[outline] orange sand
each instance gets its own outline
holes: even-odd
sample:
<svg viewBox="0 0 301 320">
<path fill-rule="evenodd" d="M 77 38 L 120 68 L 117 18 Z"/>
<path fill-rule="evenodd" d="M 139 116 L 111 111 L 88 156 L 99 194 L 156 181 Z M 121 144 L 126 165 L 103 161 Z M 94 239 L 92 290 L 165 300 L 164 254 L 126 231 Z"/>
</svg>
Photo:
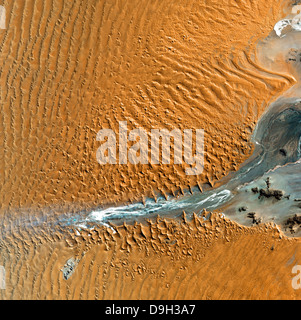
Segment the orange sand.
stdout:
<svg viewBox="0 0 301 320">
<path fill-rule="evenodd" d="M 0 264 L 5 266 L 7 275 L 6 290 L 0 290 L 0 299 L 216 299 L 301 299 L 301 289 L 295 291 L 292 287 L 292 269 L 295 264 L 301 264 L 301 240 L 284 237 L 280 231 L 271 225 L 262 225 L 254 227 L 242 227 L 216 214 L 206 221 L 196 216 L 192 222 L 178 222 L 161 219 L 145 224 L 126 225 L 116 228 L 116 234 L 110 229 L 96 229 L 92 231 L 82 231 L 80 237 L 70 233 L 66 239 L 61 239 L 62 235 L 58 233 L 49 235 L 44 231 L 41 237 L 33 237 L 33 233 L 21 232 L 7 239 L 1 249 Z M 68 259 L 73 258 L 79 259 L 77 267 L 68 280 L 63 279 L 62 269 Z"/>
<path fill-rule="evenodd" d="M 194 186 L 210 185 L 239 166 L 253 151 L 249 139 L 256 121 L 273 98 L 294 83 L 292 78 L 275 75 L 258 68 L 252 61 L 258 39 L 265 37 L 283 14 L 282 6 L 274 1 L 229 1 L 171 0 L 157 1 L 141 0 L 121 1 L 87 0 L 65 1 L 57 0 L 40 2 L 31 0 L 2 1 L 7 11 L 7 30 L 0 30 L 0 83 L 2 92 L 0 122 L 1 159 L 0 194 L 1 209 L 57 204 L 75 204 L 83 207 L 132 200 L 140 200 L 145 196 L 154 196 L 155 192 L 172 193 Z M 118 121 L 127 121 L 129 130 L 141 127 L 149 132 L 153 128 L 205 129 L 205 168 L 201 176 L 186 176 L 184 165 L 99 165 L 96 159 L 96 152 L 101 143 L 96 141 L 96 133 L 103 128 L 110 128 L 118 133 Z"/>
<path fill-rule="evenodd" d="M 1 111 L 0 116 L 0 209 L 2 215 L 8 210 L 50 205 L 73 205 L 77 208 L 114 202 L 123 202 L 153 195 L 157 192 L 168 193 L 195 186 L 212 185 L 240 165 L 253 151 L 249 139 L 259 117 L 272 100 L 295 82 L 293 78 L 264 70 L 256 64 L 255 47 L 257 40 L 266 37 L 283 14 L 281 2 L 257 0 L 238 1 L 234 0 L 131 0 L 17 1 L 1 0 L 7 11 L 7 30 L 0 30 Z M 193 223 L 159 220 L 144 226 L 136 225 L 119 227 L 116 234 L 110 229 L 81 232 L 81 236 L 56 232 L 39 227 L 17 230 L 0 241 L 0 264 L 6 268 L 6 290 L 0 290 L 0 299 L 139 299 L 274 299 L 301 298 L 301 290 L 293 290 L 291 284 L 293 264 L 300 264 L 300 240 L 284 238 L 275 227 L 262 225 L 247 229 L 215 215 L 211 221 L 205 222 L 199 217 Z M 141 127 L 149 131 L 153 128 L 200 128 L 205 129 L 205 167 L 202 176 L 185 176 L 185 165 L 116 165 L 100 166 L 94 157 L 99 146 L 95 134 L 104 127 L 117 131 L 119 121 L 127 121 L 129 129 Z M 71 256 L 80 259 L 73 275 L 67 280 L 63 279 L 61 269 Z"/>
</svg>

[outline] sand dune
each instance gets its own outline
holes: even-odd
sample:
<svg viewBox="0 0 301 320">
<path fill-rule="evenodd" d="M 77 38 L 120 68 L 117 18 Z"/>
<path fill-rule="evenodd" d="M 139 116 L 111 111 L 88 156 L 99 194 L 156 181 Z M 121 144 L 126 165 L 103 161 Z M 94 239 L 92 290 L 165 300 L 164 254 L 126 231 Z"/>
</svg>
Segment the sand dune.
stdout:
<svg viewBox="0 0 301 320">
<path fill-rule="evenodd" d="M 161 193 L 173 193 L 198 185 L 210 185 L 239 166 L 251 154 L 252 146 L 248 140 L 256 122 L 272 98 L 291 85 L 293 79 L 260 71 L 254 61 L 254 47 L 258 39 L 267 35 L 282 13 L 281 6 L 271 1 L 246 1 L 240 5 L 233 1 L 170 1 L 55 1 L 38 2 L 21 0 L 4 2 L 7 12 L 7 29 L 0 32 L 1 63 L 0 67 L 2 95 L 1 106 L 1 185 L 1 209 L 70 203 L 85 207 L 115 202 L 124 202 Z M 103 128 L 110 128 L 118 133 L 118 121 L 128 121 L 128 130 L 141 127 L 149 132 L 153 128 L 205 129 L 205 168 L 201 176 L 186 176 L 184 165 L 98 165 L 95 152 L 101 143 L 96 141 L 96 133 Z"/>
<path fill-rule="evenodd" d="M 208 220 L 195 216 L 193 221 L 177 221 L 160 218 L 145 224 L 126 225 L 117 227 L 115 233 L 110 229 L 98 229 L 83 231 L 79 234 L 65 232 L 64 238 L 59 232 L 48 236 L 45 231 L 37 237 L 25 232 L 16 232 L 2 243 L 0 263 L 7 269 L 6 290 L 0 290 L 0 299 L 157 299 L 301 299 L 301 290 L 292 289 L 293 265 L 300 263 L 300 240 L 285 238 L 279 230 L 270 224 L 253 227 L 242 227 L 216 214 Z M 74 266 L 74 271 L 66 281 L 62 271 L 67 261 L 72 258 L 78 262 Z"/>
<path fill-rule="evenodd" d="M 247 228 L 214 214 L 210 221 L 196 216 L 193 222 L 159 219 L 155 222 L 120 226 L 115 233 L 109 228 L 79 231 L 56 227 L 52 229 L 47 220 L 47 210 L 57 213 L 108 204 L 140 200 L 148 196 L 153 197 L 158 193 L 174 194 L 198 185 L 202 188 L 211 187 L 250 156 L 253 147 L 249 139 L 258 119 L 272 100 L 296 81 L 290 75 L 273 73 L 257 65 L 255 50 L 258 40 L 264 38 L 283 15 L 283 4 L 274 1 L 190 0 L 108 0 L 49 0 L 45 1 L 25 0 L 12 1 L 2 0 L 0 4 L 5 7 L 7 28 L 0 31 L 0 71 L 1 101 L 0 124 L 0 214 L 3 218 L 0 246 L 0 264 L 6 269 L 6 290 L 0 290 L 0 299 L 275 299 L 300 298 L 300 291 L 291 288 L 292 265 L 300 261 L 300 240 L 286 238 L 272 225 L 263 225 Z M 96 160 L 97 143 L 96 134 L 102 128 L 117 130 L 119 121 L 127 121 L 129 129 L 142 127 L 149 132 L 153 128 L 205 129 L 205 166 L 201 176 L 186 176 L 185 165 L 99 165 Z M 70 276 L 66 281 L 63 276 L 64 267 Z M 76 262 L 72 271 L 68 261 Z"/>
</svg>

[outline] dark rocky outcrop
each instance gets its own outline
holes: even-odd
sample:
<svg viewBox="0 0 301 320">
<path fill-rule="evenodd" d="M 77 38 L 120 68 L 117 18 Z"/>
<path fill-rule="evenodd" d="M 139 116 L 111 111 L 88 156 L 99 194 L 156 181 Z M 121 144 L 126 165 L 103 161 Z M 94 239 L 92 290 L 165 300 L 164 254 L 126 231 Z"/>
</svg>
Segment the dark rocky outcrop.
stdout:
<svg viewBox="0 0 301 320">
<path fill-rule="evenodd" d="M 273 197 L 277 199 L 277 200 L 281 200 L 284 194 L 283 195 L 283 191 L 279 190 L 260 189 L 259 191 L 260 195 L 259 194 L 259 199 L 263 197 L 268 198 Z"/>
<path fill-rule="evenodd" d="M 249 212 L 247 216 L 247 217 L 252 219 L 252 223 L 255 224 L 260 224 L 262 222 L 262 218 L 259 217 L 259 218 L 256 217 L 256 213 L 254 212 Z"/>
<path fill-rule="evenodd" d="M 263 197 L 268 198 L 273 197 L 278 200 L 281 200 L 284 195 L 283 191 L 282 190 L 278 190 L 270 189 L 271 184 L 270 181 L 269 176 L 266 180 L 266 184 L 267 186 L 264 190 L 262 187 L 259 191 L 259 199 L 261 199 Z"/>
<path fill-rule="evenodd" d="M 295 216 L 287 219 L 285 223 L 285 226 L 290 229 L 291 233 L 295 233 L 297 230 L 301 225 L 301 215 L 298 216 L 296 213 Z"/>
<path fill-rule="evenodd" d="M 286 157 L 287 155 L 287 151 L 284 149 L 280 149 L 279 152 L 282 156 Z"/>
<path fill-rule="evenodd" d="M 258 187 L 254 187 L 250 190 L 254 193 L 258 193 L 259 191 Z"/>
</svg>

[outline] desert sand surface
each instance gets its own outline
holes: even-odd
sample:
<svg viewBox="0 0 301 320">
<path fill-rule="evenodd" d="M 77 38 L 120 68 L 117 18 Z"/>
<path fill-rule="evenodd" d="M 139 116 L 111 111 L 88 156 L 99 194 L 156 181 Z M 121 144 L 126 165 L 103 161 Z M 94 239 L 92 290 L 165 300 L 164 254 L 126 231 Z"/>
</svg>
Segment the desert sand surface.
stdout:
<svg viewBox="0 0 301 320">
<path fill-rule="evenodd" d="M 184 216 L 182 221 L 169 220 L 162 218 L 142 224 L 124 225 L 112 229 L 104 227 L 83 231 L 79 234 L 64 232 L 64 236 L 58 231 L 50 235 L 44 230 L 38 230 L 36 236 L 31 231 L 15 232 L 1 243 L 1 255 L 0 262 L 6 269 L 6 289 L 0 291 L 1 299 L 124 299 L 136 300 L 185 299 L 193 300 L 210 299 L 301 299 L 301 290 L 293 290 L 292 280 L 295 275 L 292 271 L 293 266 L 301 262 L 301 244 L 299 239 L 285 237 L 278 228 L 270 224 L 251 227 L 243 227 L 217 214 L 206 220 L 195 215 L 193 221 L 187 221 Z M 72 261 L 72 272 L 66 265 Z"/>
<path fill-rule="evenodd" d="M 65 206 L 75 203 L 77 207 L 84 207 L 140 200 L 147 196 L 154 197 L 156 193 L 171 194 L 198 185 L 202 188 L 215 182 L 237 168 L 251 153 L 253 148 L 249 138 L 258 119 L 275 95 L 279 95 L 295 81 L 292 77 L 266 72 L 253 62 L 254 48 L 258 40 L 266 36 L 283 14 L 283 5 L 270 1 L 245 1 L 239 5 L 236 1 L 148 1 L 60 1 L 20 1 L 2 1 L 7 11 L 7 29 L 0 32 L 1 66 L 1 151 L 1 211 L 27 207 L 56 205 Z M 141 127 L 149 132 L 153 128 L 205 129 L 205 165 L 202 175 L 186 176 L 184 165 L 150 165 L 99 165 L 96 159 L 96 152 L 101 143 L 95 140 L 97 132 L 105 127 L 118 132 L 118 121 L 127 121 L 128 130 Z"/>
<path fill-rule="evenodd" d="M 262 1 L 206 0 L 79 0 L 71 1 L 1 0 L 0 5 L 5 6 L 7 28 L 0 31 L 0 71 L 1 101 L 0 124 L 0 215 L 2 219 L 0 246 L 0 263 L 6 270 L 6 289 L 0 290 L 0 299 L 301 299 L 301 290 L 292 289 L 292 266 L 301 262 L 300 240 L 284 236 L 279 228 L 269 223 L 246 228 L 215 213 L 206 219 L 195 214 L 193 221 L 159 218 L 154 221 L 78 230 L 58 226 L 51 228 L 45 218 L 47 211 L 56 212 L 137 201 L 160 194 L 175 194 L 199 185 L 200 190 L 217 185 L 221 178 L 234 171 L 251 155 L 253 148 L 250 137 L 259 118 L 274 99 L 294 84 L 296 79 L 287 72 L 272 72 L 257 64 L 256 47 L 258 40 L 266 37 L 282 17 L 290 2 Z M 100 129 L 107 128 L 117 132 L 119 121 L 127 121 L 129 130 L 142 127 L 148 131 L 155 128 L 205 129 L 205 164 L 203 173 L 198 176 L 186 176 L 184 165 L 98 165 L 95 154 L 99 145 L 95 136 Z M 26 219 L 21 218 L 26 211 Z"/>
</svg>

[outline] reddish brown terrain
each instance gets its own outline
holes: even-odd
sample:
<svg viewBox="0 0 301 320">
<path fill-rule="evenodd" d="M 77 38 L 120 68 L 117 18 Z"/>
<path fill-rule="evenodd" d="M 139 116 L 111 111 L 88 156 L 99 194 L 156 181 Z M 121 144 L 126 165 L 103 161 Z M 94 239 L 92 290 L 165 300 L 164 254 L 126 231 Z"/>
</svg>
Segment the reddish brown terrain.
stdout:
<svg viewBox="0 0 301 320">
<path fill-rule="evenodd" d="M 214 186 L 223 177 L 235 170 L 251 155 L 253 148 L 250 137 L 259 118 L 273 100 L 296 82 L 287 72 L 274 73 L 261 67 L 256 56 L 256 44 L 271 32 L 275 23 L 284 16 L 285 5 L 271 0 L 209 0 L 63 0 L 0 0 L 6 11 L 6 30 L 0 30 L 0 85 L 1 91 L 0 132 L 0 216 L 4 231 L 0 240 L 0 264 L 6 269 L 6 290 L 0 290 L 0 299 L 296 299 L 301 297 L 301 290 L 294 290 L 291 285 L 293 265 L 301 263 L 300 239 L 286 238 L 274 225 L 243 227 L 214 213 L 210 221 L 196 216 L 192 222 L 160 218 L 156 221 L 121 226 L 114 230 L 102 227 L 91 230 L 53 230 L 44 223 L 34 223 L 14 225 L 14 221 L 25 212 L 75 210 L 102 205 L 126 203 L 161 194 L 174 194 L 198 185 L 201 189 Z M 100 165 L 95 158 L 100 142 L 95 140 L 97 132 L 106 127 L 118 132 L 118 121 L 127 121 L 129 130 L 141 127 L 148 131 L 155 128 L 205 129 L 205 164 L 203 173 L 198 176 L 185 175 L 186 164 L 154 165 Z M 62 268 L 71 257 L 74 264 L 74 271 L 66 281 L 63 276 Z"/>
</svg>

